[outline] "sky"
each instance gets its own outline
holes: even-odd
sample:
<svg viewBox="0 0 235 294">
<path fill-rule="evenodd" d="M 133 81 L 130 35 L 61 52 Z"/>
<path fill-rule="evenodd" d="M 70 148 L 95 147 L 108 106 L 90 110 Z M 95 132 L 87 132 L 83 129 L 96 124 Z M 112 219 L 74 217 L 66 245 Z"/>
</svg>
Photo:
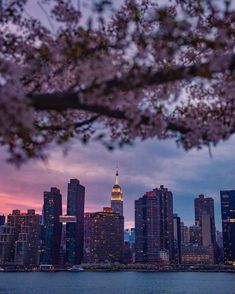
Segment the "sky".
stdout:
<svg viewBox="0 0 235 294">
<path fill-rule="evenodd" d="M 194 198 L 202 193 L 215 199 L 216 223 L 217 227 L 221 229 L 220 202 L 219 190 L 235 189 L 235 154 L 234 150 L 235 136 L 226 142 L 220 143 L 217 147 L 212 149 L 212 157 L 210 157 L 207 147 L 200 150 L 193 150 L 186 152 L 177 146 L 173 140 L 169 140 L 160 142 L 152 139 L 144 142 L 136 142 L 135 146 L 110 152 L 97 143 L 84 146 L 77 142 L 72 143 L 70 152 L 65 157 L 60 147 L 53 147 L 48 151 L 49 157 L 47 163 L 37 160 L 32 160 L 28 162 L 19 169 L 6 162 L 7 154 L 4 149 L 0 149 L 0 213 L 8 214 L 13 209 L 20 209 L 24 211 L 30 208 L 34 208 L 41 214 L 43 199 L 43 192 L 56 185 L 61 191 L 63 196 L 64 212 L 67 194 L 67 184 L 70 178 L 78 178 L 86 188 L 86 211 L 101 211 L 102 207 L 110 205 L 111 190 L 114 183 L 116 165 L 117 161 L 119 165 L 120 182 L 125 196 L 124 204 L 125 226 L 130 227 L 134 225 L 134 200 L 142 196 L 147 191 L 163 185 L 173 192 L 174 202 L 174 210 L 188 226 L 194 223 L 194 208 L 193 204 Z M 28 1 L 27 13 L 36 16 L 46 23 L 48 18 L 36 3 L 36 1 Z M 115 0 L 116 4 L 121 2 Z"/>
<path fill-rule="evenodd" d="M 20 209 L 24 211 L 30 208 L 34 208 L 41 214 L 43 199 L 43 192 L 50 190 L 50 187 L 58 187 L 62 193 L 65 214 L 66 210 L 67 184 L 71 178 L 77 178 L 86 189 L 85 211 L 90 212 L 101 211 L 104 206 L 110 205 L 111 191 L 114 184 L 117 161 L 119 166 L 120 184 L 124 193 L 124 204 L 125 226 L 131 228 L 134 224 L 134 200 L 142 196 L 146 192 L 163 185 L 173 192 L 174 210 L 188 226 L 194 223 L 194 198 L 201 194 L 215 199 L 216 220 L 217 228 L 221 229 L 220 202 L 220 190 L 235 189 L 235 155 L 234 151 L 235 137 L 234 137 L 212 149 L 212 158 L 209 154 L 208 149 L 185 151 L 177 146 L 174 140 L 159 141 L 151 139 L 144 142 L 136 142 L 133 146 L 129 146 L 110 152 L 98 143 L 92 143 L 85 146 L 77 142 L 71 143 L 69 154 L 64 156 L 61 148 L 53 145 L 48 152 L 48 161 L 31 160 L 19 169 L 6 162 L 7 155 L 4 150 L 0 148 L 0 200 L 0 213 L 8 214 L 12 209 Z"/>
</svg>

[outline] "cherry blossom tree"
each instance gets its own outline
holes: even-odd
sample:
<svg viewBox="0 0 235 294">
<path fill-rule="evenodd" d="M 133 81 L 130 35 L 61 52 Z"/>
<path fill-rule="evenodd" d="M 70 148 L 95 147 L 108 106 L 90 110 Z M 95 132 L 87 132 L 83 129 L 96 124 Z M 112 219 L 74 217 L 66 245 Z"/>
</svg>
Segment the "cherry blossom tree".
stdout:
<svg viewBox="0 0 235 294">
<path fill-rule="evenodd" d="M 97 139 L 110 149 L 132 143 L 137 139 L 143 140 L 154 137 L 161 139 L 172 138 L 186 150 L 195 147 L 210 146 L 229 138 L 235 131 L 235 13 L 231 1 L 193 0 L 172 0 L 163 5 L 157 1 L 145 0 L 126 0 L 119 9 L 113 10 L 111 1 L 90 1 L 85 12 L 71 0 L 38 0 L 38 4 L 46 16 L 48 23 L 32 16 L 27 12 L 27 0 L 7 1 L 1 0 L 0 5 L 0 144 L 8 148 L 11 161 L 18 164 L 32 157 L 45 158 L 45 148 L 53 142 L 61 144 L 77 139 L 85 143 Z"/>
</svg>

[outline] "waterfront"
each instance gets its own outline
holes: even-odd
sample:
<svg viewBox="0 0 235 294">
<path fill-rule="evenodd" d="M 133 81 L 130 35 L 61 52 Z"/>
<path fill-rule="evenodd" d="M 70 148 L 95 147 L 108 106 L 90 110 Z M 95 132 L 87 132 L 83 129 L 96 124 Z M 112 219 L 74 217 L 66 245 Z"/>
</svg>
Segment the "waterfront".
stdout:
<svg viewBox="0 0 235 294">
<path fill-rule="evenodd" d="M 179 272 L 175 273 L 123 272 L 82 272 L 78 273 L 60 272 L 50 273 L 34 272 L 28 273 L 0 273 L 0 294 L 47 294 L 51 293 L 56 294 L 106 294 L 110 293 L 115 294 L 169 294 L 173 293 L 180 294 L 209 294 L 213 293 L 220 294 L 229 294 L 234 293 L 235 285 L 235 275 L 232 273 L 185 273 Z"/>
</svg>

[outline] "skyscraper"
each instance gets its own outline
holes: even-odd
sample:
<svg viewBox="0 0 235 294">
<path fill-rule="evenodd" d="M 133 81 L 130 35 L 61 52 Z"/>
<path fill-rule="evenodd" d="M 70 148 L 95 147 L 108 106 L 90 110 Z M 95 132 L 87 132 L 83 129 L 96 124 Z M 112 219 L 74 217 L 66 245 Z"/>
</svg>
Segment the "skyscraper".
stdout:
<svg viewBox="0 0 235 294">
<path fill-rule="evenodd" d="M 217 260 L 216 251 L 217 251 L 216 238 L 215 232 L 216 232 L 215 226 L 214 205 L 214 199 L 210 197 L 205 197 L 205 196 L 201 194 L 194 200 L 195 210 L 195 224 L 201 227 L 201 245 L 203 246 L 207 246 L 209 251 L 211 251 L 210 257 L 214 255 L 214 259 L 210 261 L 213 263 Z"/>
<path fill-rule="evenodd" d="M 7 223 L 3 227 L 2 233 L 0 235 L 0 264 L 12 263 L 16 263 L 22 265 L 36 265 L 38 262 L 39 226 L 39 215 L 35 214 L 35 210 L 30 209 L 25 213 L 21 213 L 20 210 L 13 210 L 11 214 L 9 214 L 7 218 Z"/>
<path fill-rule="evenodd" d="M 169 260 L 171 261 L 173 256 L 173 198 L 172 193 L 162 185 L 160 187 L 148 192 L 142 197 L 135 201 L 135 253 L 136 251 L 135 258 L 136 262 L 160 262 L 160 256 L 164 256 L 164 260 L 167 254 Z"/>
<path fill-rule="evenodd" d="M 28 265 L 36 265 L 38 264 L 39 244 L 39 236 L 40 232 L 39 219 L 39 215 L 35 213 L 35 209 L 29 209 L 26 213 L 22 213 L 20 214 L 21 222 L 20 229 L 18 237 L 18 239 L 15 243 L 15 256 L 14 260 L 17 264 Z"/>
<path fill-rule="evenodd" d="M 118 213 L 122 216 L 123 216 L 123 193 L 121 188 L 119 184 L 119 178 L 118 169 L 116 172 L 115 180 L 115 184 L 112 189 L 111 198 L 111 207 L 113 212 Z"/>
<path fill-rule="evenodd" d="M 224 263 L 227 264 L 235 265 L 235 190 L 229 190 L 227 191 L 220 191 L 221 199 L 221 205 L 222 225 L 223 235 L 224 255 Z"/>
<path fill-rule="evenodd" d="M 82 263 L 83 254 L 84 232 L 84 213 L 85 191 L 85 187 L 81 185 L 78 179 L 71 179 L 68 184 L 67 205 L 67 216 L 76 216 L 76 223 L 67 223 L 66 228 L 66 262 L 71 265 L 78 264 Z"/>
<path fill-rule="evenodd" d="M 59 264 L 60 248 L 61 236 L 62 224 L 59 218 L 62 213 L 62 197 L 58 188 L 52 187 L 50 192 L 44 192 L 43 218 L 43 226 L 44 224 L 43 233 L 43 246 L 42 250 L 41 263 L 46 264 Z"/>
<path fill-rule="evenodd" d="M 202 226 L 202 216 L 205 215 L 209 215 L 210 221 L 211 222 L 210 227 L 211 227 L 210 232 L 208 229 L 207 233 L 211 235 L 209 236 L 205 236 L 205 232 L 206 233 L 204 230 L 204 237 L 209 238 L 211 238 L 211 243 L 214 244 L 215 244 L 216 239 L 215 236 L 215 225 L 214 206 L 214 199 L 210 197 L 206 197 L 202 194 L 197 197 L 199 198 L 195 198 L 194 202 L 195 210 L 195 224 L 200 226 L 201 228 Z"/>
<path fill-rule="evenodd" d="M 181 262 L 181 221 L 180 217 L 176 214 L 174 214 L 173 217 L 173 223 L 174 241 L 174 255 L 173 259 L 175 264 L 180 264 Z"/>
<path fill-rule="evenodd" d="M 91 237 L 89 242 L 90 246 L 89 250 L 89 262 L 122 262 L 122 253 L 124 241 L 124 220 L 123 216 L 118 213 L 114 213 L 111 208 L 104 207 L 103 212 L 91 213 L 90 216 L 90 231 Z"/>
</svg>

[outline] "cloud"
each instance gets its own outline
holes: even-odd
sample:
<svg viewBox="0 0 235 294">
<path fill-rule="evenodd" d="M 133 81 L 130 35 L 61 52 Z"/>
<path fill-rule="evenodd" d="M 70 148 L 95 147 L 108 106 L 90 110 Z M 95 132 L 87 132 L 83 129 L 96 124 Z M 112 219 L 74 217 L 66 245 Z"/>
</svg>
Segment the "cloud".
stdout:
<svg viewBox="0 0 235 294">
<path fill-rule="evenodd" d="M 134 200 L 139 198 L 146 192 L 162 184 L 174 193 L 174 209 L 188 225 L 194 222 L 194 212 L 193 201 L 196 196 L 202 193 L 215 199 L 217 223 L 220 227 L 220 211 L 219 190 L 234 188 L 234 181 L 235 167 L 234 163 L 235 155 L 233 151 L 235 139 L 231 138 L 228 142 L 222 143 L 211 151 L 214 157 L 210 158 L 207 148 L 187 152 L 177 147 L 173 141 L 167 141 L 159 142 L 155 140 L 149 140 L 145 142 L 137 142 L 135 146 L 109 152 L 102 146 L 98 144 L 83 146 L 79 143 L 74 143 L 68 155 L 64 157 L 59 147 L 51 148 L 48 162 L 30 161 L 19 170 L 4 162 L 5 152 L 0 157 L 1 167 L 0 174 L 1 178 L 0 189 L 1 206 L 0 211 L 7 213 L 14 208 L 18 208 L 24 210 L 28 208 L 36 208 L 40 213 L 43 200 L 43 192 L 48 190 L 53 186 L 57 186 L 62 192 L 65 212 L 66 204 L 67 184 L 70 178 L 78 178 L 86 188 L 86 211 L 97 211 L 110 204 L 111 191 L 114 181 L 116 164 L 118 160 L 120 173 L 120 182 L 123 189 L 125 198 L 124 207 L 126 225 L 133 226 L 134 222 Z"/>
</svg>

